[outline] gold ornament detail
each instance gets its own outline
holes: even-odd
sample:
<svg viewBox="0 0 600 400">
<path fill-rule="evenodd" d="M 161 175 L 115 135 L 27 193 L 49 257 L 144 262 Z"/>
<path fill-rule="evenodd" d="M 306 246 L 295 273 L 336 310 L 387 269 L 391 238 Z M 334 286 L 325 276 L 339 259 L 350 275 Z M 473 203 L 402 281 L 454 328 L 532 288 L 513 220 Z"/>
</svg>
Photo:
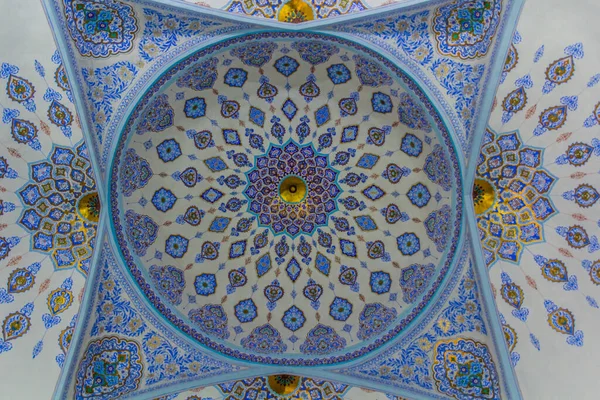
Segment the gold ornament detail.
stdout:
<svg viewBox="0 0 600 400">
<path fill-rule="evenodd" d="M 496 193 L 493 185 L 486 180 L 482 179 L 475 179 L 472 193 L 475 212 L 477 215 L 484 213 L 494 205 L 496 198 Z"/>
<path fill-rule="evenodd" d="M 306 198 L 307 192 L 307 188 L 306 184 L 303 179 L 297 176 L 291 175 L 284 178 L 281 182 L 279 186 L 279 195 L 282 200 L 287 203 L 294 204 L 300 203 Z"/>
<path fill-rule="evenodd" d="M 80 199 L 78 203 L 78 210 L 81 217 L 90 222 L 98 222 L 101 208 L 99 197 L 97 192 L 92 192 L 87 194 Z"/>
<path fill-rule="evenodd" d="M 269 376 L 267 381 L 270 389 L 276 394 L 284 396 L 288 396 L 294 393 L 298 388 L 300 384 L 300 377 L 292 375 L 286 375 L 283 374 L 279 375 L 273 375 Z"/>
</svg>

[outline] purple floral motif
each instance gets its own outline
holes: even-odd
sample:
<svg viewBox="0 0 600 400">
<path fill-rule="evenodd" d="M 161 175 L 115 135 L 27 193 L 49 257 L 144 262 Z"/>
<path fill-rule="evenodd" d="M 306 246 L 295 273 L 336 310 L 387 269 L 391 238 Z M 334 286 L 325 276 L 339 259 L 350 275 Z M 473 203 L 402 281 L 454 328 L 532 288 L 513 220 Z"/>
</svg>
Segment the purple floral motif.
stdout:
<svg viewBox="0 0 600 400">
<path fill-rule="evenodd" d="M 191 310 L 188 315 L 193 322 L 204 332 L 222 339 L 228 339 L 230 335 L 228 328 L 228 321 L 227 314 L 221 305 L 211 304 L 207 304 L 201 308 Z"/>
<path fill-rule="evenodd" d="M 397 315 L 395 308 L 388 308 L 379 303 L 366 304 L 359 318 L 359 330 L 357 333 L 357 337 L 362 340 L 366 340 L 384 331 L 395 319 Z"/>
<path fill-rule="evenodd" d="M 262 354 L 281 354 L 287 350 L 287 345 L 283 343 L 280 333 L 275 328 L 269 324 L 265 324 L 254 329 L 248 337 L 241 339 L 241 345 L 246 349 Z"/>
<path fill-rule="evenodd" d="M 81 55 L 100 58 L 129 51 L 132 47 L 135 33 L 138 29 L 132 5 L 115 0 L 104 0 L 100 2 L 69 0 L 64 0 L 65 12 L 69 32 L 78 50 Z"/>
<path fill-rule="evenodd" d="M 328 326 L 319 324 L 309 332 L 305 341 L 300 347 L 301 352 L 305 354 L 316 355 L 324 355 L 343 349 L 346 345 L 346 340 L 338 335 L 334 329 Z"/>
<path fill-rule="evenodd" d="M 128 210 L 125 214 L 125 231 L 127 239 L 135 254 L 139 256 L 145 256 L 148 247 L 153 244 L 157 237 L 159 226 L 148 216 L 138 214 L 131 210 Z"/>
</svg>

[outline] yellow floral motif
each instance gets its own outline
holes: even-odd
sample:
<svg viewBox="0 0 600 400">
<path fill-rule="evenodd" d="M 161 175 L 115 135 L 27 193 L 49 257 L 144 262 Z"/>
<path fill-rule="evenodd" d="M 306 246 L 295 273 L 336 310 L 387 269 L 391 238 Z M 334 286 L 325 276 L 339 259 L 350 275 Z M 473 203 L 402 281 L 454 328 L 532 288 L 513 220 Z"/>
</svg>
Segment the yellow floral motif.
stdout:
<svg viewBox="0 0 600 400">
<path fill-rule="evenodd" d="M 188 366 L 189 370 L 193 373 L 197 373 L 200 369 L 201 365 L 199 362 L 193 361 Z"/>
<path fill-rule="evenodd" d="M 466 107 L 464 107 L 460 112 L 461 116 L 463 119 L 467 119 L 471 118 L 472 115 L 470 109 Z"/>
<path fill-rule="evenodd" d="M 378 22 L 376 24 L 375 22 L 374 28 L 375 32 L 380 33 L 381 33 L 386 30 L 386 25 L 382 23 Z"/>
<path fill-rule="evenodd" d="M 158 335 L 153 335 L 148 341 L 148 347 L 153 350 L 157 348 L 161 345 L 162 341 Z"/>
<path fill-rule="evenodd" d="M 447 333 L 450 329 L 452 324 L 451 323 L 448 319 L 444 318 L 440 318 L 437 322 L 438 327 L 445 333 Z"/>
<path fill-rule="evenodd" d="M 401 368 L 401 372 L 402 376 L 407 377 L 409 378 L 413 376 L 414 372 L 414 370 L 411 366 L 407 365 L 405 365 Z"/>
<path fill-rule="evenodd" d="M 144 52 L 150 55 L 150 57 L 154 57 L 158 55 L 160 51 L 158 47 L 153 43 L 149 42 L 151 43 L 146 43 L 143 47 Z"/>
<path fill-rule="evenodd" d="M 396 27 L 397 31 L 400 33 L 404 32 L 404 31 L 408 30 L 409 26 L 408 22 L 404 20 L 400 20 L 402 21 L 397 22 Z"/>
<path fill-rule="evenodd" d="M 133 75 L 131 71 L 127 68 L 124 66 L 123 66 L 119 68 L 118 73 L 120 77 L 123 81 L 129 81 L 133 79 Z"/>
<path fill-rule="evenodd" d="M 102 313 L 105 315 L 110 315 L 112 312 L 114 307 L 112 303 L 113 302 L 107 301 L 102 306 Z"/>
<path fill-rule="evenodd" d="M 426 352 L 430 350 L 432 348 L 432 344 L 427 338 L 423 337 L 417 340 L 418 344 L 421 349 Z"/>
<path fill-rule="evenodd" d="M 416 59 L 420 62 L 422 62 L 429 53 L 429 52 L 426 46 L 423 45 L 418 48 L 417 49 L 414 55 Z"/>
<path fill-rule="evenodd" d="M 140 327 L 142 323 L 141 319 L 138 318 L 134 318 L 130 320 L 129 325 L 130 330 L 134 332 Z"/>
<path fill-rule="evenodd" d="M 314 12 L 311 6 L 307 3 L 302 0 L 291 0 L 283 5 L 279 11 L 278 20 L 282 22 L 298 23 L 307 21 L 314 20 Z"/>
<path fill-rule="evenodd" d="M 475 303 L 471 301 L 467 301 L 465 304 L 465 308 L 468 313 L 474 313 L 477 309 L 477 307 Z"/>
<path fill-rule="evenodd" d="M 170 363 L 166 365 L 165 370 L 167 374 L 172 376 L 176 374 L 179 370 L 179 366 L 175 363 Z"/>
<path fill-rule="evenodd" d="M 106 117 L 106 113 L 102 111 L 101 111 L 96 114 L 94 119 L 96 123 L 101 124 L 102 124 L 106 123 L 107 119 Z"/>
<path fill-rule="evenodd" d="M 115 285 L 114 281 L 112 280 L 106 280 L 103 284 L 105 290 L 110 291 L 111 291 L 114 289 Z"/>
<path fill-rule="evenodd" d="M 450 68 L 447 63 L 443 62 L 439 64 L 439 66 L 435 69 L 435 73 L 438 79 L 442 79 L 446 77 L 449 73 L 450 72 Z"/>
</svg>

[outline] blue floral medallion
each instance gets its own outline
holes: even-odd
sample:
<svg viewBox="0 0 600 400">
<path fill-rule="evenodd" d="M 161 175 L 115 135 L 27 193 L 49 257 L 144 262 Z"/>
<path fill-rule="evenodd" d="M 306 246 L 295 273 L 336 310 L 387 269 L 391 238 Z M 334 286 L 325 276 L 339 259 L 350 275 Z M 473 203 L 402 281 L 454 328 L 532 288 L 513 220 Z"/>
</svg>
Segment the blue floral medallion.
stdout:
<svg viewBox="0 0 600 400">
<path fill-rule="evenodd" d="M 106 399 L 117 399 L 128 393 L 137 389 L 140 383 L 143 367 L 141 356 L 140 345 L 136 342 L 114 337 L 108 337 L 93 341 L 89 344 L 84 356 L 79 365 L 76 384 L 76 399 L 91 398 L 101 396 Z"/>
<path fill-rule="evenodd" d="M 468 398 L 487 399 L 501 399 L 500 393 L 499 380 L 490 351 L 485 344 L 471 340 L 459 339 L 455 339 L 447 341 L 441 341 L 436 344 L 434 352 L 433 377 L 440 392 L 458 399 Z"/>
<path fill-rule="evenodd" d="M 456 0 L 451 3 L 440 7 L 436 10 L 433 21 L 433 28 L 438 49 L 443 54 L 465 59 L 479 58 L 486 55 L 491 45 L 500 21 L 500 15 L 502 8 L 502 0 L 482 0 L 464 1 Z"/>
<path fill-rule="evenodd" d="M 135 33 L 138 29 L 133 9 L 130 5 L 116 0 L 103 0 L 102 2 L 81 0 L 63 0 L 68 28 L 78 50 L 83 56 L 106 57 L 120 53 L 128 52 L 132 47 Z"/>
</svg>

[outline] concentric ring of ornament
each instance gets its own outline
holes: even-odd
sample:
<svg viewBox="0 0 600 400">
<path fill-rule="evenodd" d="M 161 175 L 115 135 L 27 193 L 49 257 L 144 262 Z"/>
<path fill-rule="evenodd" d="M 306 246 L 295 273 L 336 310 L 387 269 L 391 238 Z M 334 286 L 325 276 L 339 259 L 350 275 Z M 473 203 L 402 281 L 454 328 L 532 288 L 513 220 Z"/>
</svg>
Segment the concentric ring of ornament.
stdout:
<svg viewBox="0 0 600 400">
<path fill-rule="evenodd" d="M 345 362 L 371 353 L 396 336 L 426 308 L 450 268 L 458 243 L 462 219 L 461 178 L 454 145 L 438 112 L 417 85 L 392 63 L 364 47 L 342 39 L 317 34 L 269 32 L 227 40 L 185 58 L 164 73 L 138 103 L 129 118 L 113 159 L 110 182 L 111 220 L 124 261 L 147 298 L 164 317 L 189 336 L 223 355 L 258 363 L 309 366 Z M 333 177 L 342 194 L 333 195 L 337 209 L 327 209 L 328 221 L 311 234 L 275 235 L 264 228 L 269 223 L 258 220 L 241 193 L 249 187 L 248 172 L 255 168 L 254 158 L 267 154 L 269 146 L 282 146 L 290 140 L 300 149 L 308 144 L 340 173 Z M 270 44 L 264 54 L 247 54 L 237 49 L 257 41 Z M 308 197 L 320 187 L 317 181 L 307 184 Z M 312 53 L 316 43 L 329 51 Z M 273 184 L 276 191 L 291 173 Z M 410 118 L 430 117 L 412 124 Z M 355 70 L 355 65 L 365 65 L 367 70 Z M 356 88 L 339 86 L 350 82 Z"/>
</svg>

